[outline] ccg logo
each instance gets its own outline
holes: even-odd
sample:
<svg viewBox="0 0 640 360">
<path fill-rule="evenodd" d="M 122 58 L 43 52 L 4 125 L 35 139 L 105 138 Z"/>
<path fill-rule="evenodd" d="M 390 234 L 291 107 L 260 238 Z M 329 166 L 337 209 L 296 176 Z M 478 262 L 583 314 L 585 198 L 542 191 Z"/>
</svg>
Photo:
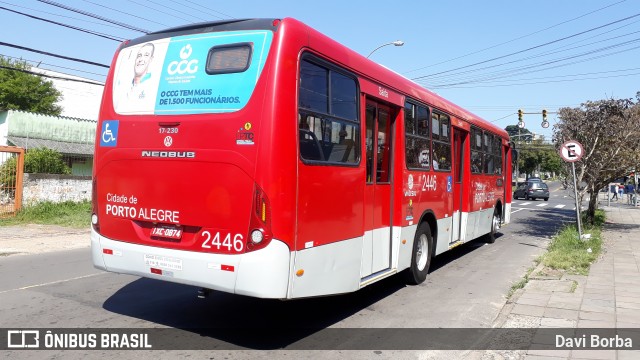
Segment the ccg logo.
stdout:
<svg viewBox="0 0 640 360">
<path fill-rule="evenodd" d="M 189 43 L 181 48 L 179 55 L 181 60 L 179 61 L 174 61 L 170 62 L 167 68 L 167 72 L 169 75 L 173 75 L 177 74 L 182 75 L 186 73 L 193 74 L 197 72 L 198 68 L 198 60 L 194 59 L 188 60 L 192 54 L 193 50 Z"/>
</svg>

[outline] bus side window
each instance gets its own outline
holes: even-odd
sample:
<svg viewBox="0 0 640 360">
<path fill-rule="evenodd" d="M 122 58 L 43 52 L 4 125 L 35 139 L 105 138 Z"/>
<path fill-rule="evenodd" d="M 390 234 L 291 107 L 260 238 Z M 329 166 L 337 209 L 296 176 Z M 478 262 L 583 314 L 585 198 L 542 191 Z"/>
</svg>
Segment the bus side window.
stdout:
<svg viewBox="0 0 640 360">
<path fill-rule="evenodd" d="M 299 144 L 299 149 L 302 160 L 340 164 L 358 165 L 360 159 L 359 147 L 360 133 L 357 98 L 358 90 L 356 78 L 346 73 L 341 73 L 339 68 L 311 56 L 305 56 L 301 64 L 300 73 L 298 114 Z"/>
<path fill-rule="evenodd" d="M 312 160 L 317 160 L 321 161 L 324 160 L 324 154 L 321 147 L 320 143 L 314 133 L 308 130 L 301 129 L 299 130 L 300 136 L 300 153 L 303 159 Z"/>
</svg>

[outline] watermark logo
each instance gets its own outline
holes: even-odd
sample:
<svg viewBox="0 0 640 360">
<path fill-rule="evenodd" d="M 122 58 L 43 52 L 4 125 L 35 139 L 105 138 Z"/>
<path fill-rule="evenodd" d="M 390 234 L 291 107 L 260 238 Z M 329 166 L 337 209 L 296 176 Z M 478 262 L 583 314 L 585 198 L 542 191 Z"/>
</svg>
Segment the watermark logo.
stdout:
<svg viewBox="0 0 640 360">
<path fill-rule="evenodd" d="M 38 330 L 8 330 L 7 339 L 8 342 L 7 347 L 10 348 L 39 348 L 39 342 L 40 334 Z"/>
</svg>

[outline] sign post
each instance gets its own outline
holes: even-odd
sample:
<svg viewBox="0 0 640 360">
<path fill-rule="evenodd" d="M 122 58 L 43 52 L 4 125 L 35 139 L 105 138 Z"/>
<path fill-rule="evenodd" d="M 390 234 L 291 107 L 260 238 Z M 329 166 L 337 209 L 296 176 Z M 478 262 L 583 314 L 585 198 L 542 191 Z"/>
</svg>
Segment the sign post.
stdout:
<svg viewBox="0 0 640 360">
<path fill-rule="evenodd" d="M 572 164 L 573 181 L 574 187 L 574 191 L 576 206 L 576 211 L 577 223 L 579 235 L 579 239 L 582 239 L 581 217 L 580 212 L 580 205 L 578 201 L 577 186 L 576 176 L 575 169 L 575 162 L 581 159 L 584 153 L 582 145 L 578 141 L 569 140 L 562 144 L 560 148 L 559 153 L 563 160 Z"/>
</svg>

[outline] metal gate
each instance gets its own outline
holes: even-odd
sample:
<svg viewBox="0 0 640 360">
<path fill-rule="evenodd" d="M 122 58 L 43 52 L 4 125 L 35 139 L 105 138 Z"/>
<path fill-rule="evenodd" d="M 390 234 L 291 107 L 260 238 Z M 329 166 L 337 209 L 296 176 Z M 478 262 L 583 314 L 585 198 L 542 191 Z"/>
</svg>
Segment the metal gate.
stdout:
<svg viewBox="0 0 640 360">
<path fill-rule="evenodd" d="M 0 218 L 14 215 L 20 210 L 22 201 L 24 158 L 24 149 L 16 147 L 0 146 Z"/>
</svg>

